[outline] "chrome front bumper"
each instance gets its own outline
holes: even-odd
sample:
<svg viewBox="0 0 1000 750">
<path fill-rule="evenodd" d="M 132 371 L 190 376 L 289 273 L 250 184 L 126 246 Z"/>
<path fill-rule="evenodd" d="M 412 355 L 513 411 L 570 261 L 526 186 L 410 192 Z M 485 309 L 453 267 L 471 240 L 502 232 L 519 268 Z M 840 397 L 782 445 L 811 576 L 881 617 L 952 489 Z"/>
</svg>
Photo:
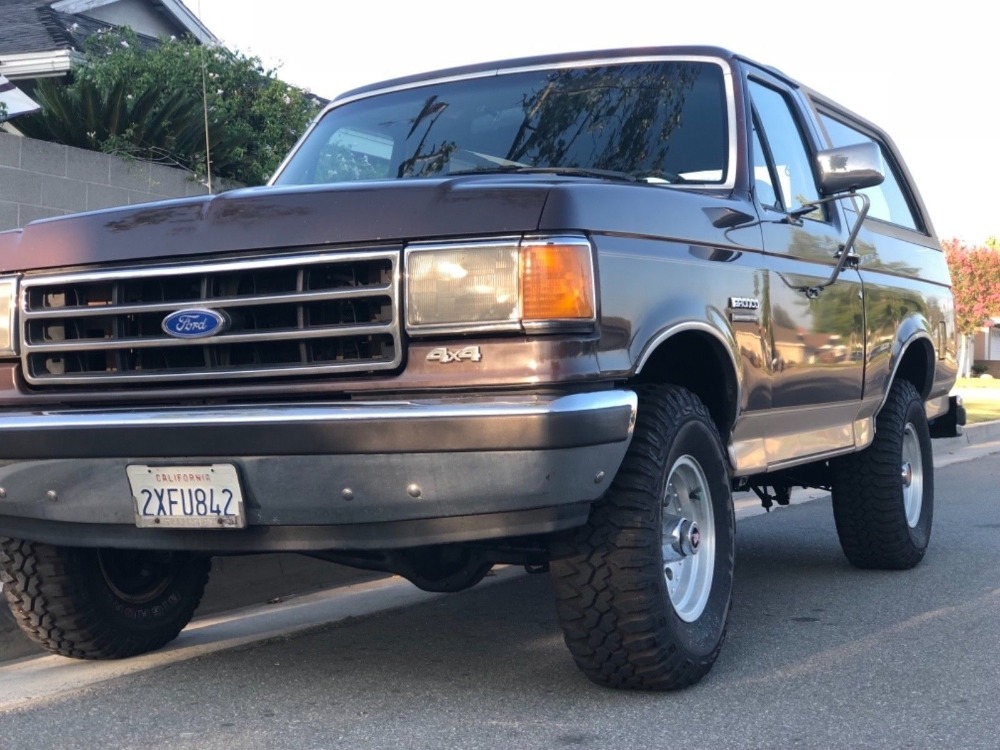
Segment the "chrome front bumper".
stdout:
<svg viewBox="0 0 1000 750">
<path fill-rule="evenodd" d="M 196 549 L 215 552 L 387 548 L 546 532 L 583 523 L 590 503 L 602 495 L 619 467 L 631 438 L 637 404 L 634 392 L 604 391 L 572 395 L 226 407 L 147 410 L 57 411 L 0 415 L 0 534 L 52 543 L 97 546 Z M 125 467 L 132 463 L 161 465 L 231 463 L 237 467 L 247 504 L 248 528 L 241 530 L 137 530 Z"/>
</svg>

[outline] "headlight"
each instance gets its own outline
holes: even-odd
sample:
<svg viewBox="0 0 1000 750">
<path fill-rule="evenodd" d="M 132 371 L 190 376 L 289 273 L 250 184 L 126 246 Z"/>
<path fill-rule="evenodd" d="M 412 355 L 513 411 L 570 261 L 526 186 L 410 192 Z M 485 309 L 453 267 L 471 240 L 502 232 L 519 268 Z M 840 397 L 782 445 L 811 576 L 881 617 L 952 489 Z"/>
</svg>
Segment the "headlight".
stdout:
<svg viewBox="0 0 1000 750">
<path fill-rule="evenodd" d="M 407 330 L 412 333 L 429 333 L 548 329 L 592 325 L 596 318 L 596 297 L 591 246 L 583 237 L 532 237 L 524 239 L 409 246 L 406 253 Z"/>
<path fill-rule="evenodd" d="M 17 277 L 0 277 L 0 357 L 11 357 L 16 356 L 16 325 L 17 293 Z"/>
</svg>

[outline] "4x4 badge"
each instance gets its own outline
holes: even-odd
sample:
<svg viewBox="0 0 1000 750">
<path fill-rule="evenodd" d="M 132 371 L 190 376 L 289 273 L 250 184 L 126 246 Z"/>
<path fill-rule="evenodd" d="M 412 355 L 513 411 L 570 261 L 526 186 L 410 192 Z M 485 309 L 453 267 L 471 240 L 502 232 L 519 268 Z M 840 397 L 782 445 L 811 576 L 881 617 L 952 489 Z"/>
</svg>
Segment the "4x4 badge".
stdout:
<svg viewBox="0 0 1000 750">
<path fill-rule="evenodd" d="M 466 361 L 479 362 L 482 358 L 481 351 L 479 346 L 468 346 L 461 349 L 456 350 L 445 347 L 439 347 L 432 350 L 427 354 L 426 359 L 429 362 L 450 363 L 455 362 Z"/>
</svg>

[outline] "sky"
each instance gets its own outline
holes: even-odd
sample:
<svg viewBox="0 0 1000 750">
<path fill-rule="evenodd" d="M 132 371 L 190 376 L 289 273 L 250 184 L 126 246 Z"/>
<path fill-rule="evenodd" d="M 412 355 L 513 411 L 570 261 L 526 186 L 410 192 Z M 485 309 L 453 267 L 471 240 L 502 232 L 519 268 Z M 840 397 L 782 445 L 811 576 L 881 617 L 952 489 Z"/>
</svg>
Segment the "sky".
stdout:
<svg viewBox="0 0 1000 750">
<path fill-rule="evenodd" d="M 774 0 L 759 4 L 742 0 L 593 1 L 501 0 L 494 2 L 426 0 L 377 4 L 289 0 L 266 4 L 241 0 L 183 0 L 228 47 L 257 56 L 282 79 L 328 99 L 354 87 L 394 77 L 463 64 L 566 51 L 683 44 L 707 44 L 724 47 L 777 68 L 882 127 L 895 142 L 919 189 L 938 235 L 980 244 L 990 235 L 1000 236 L 1000 201 L 993 193 L 1000 174 L 998 76 L 995 27 L 990 5 L 979 0 L 953 0 L 931 4 L 891 0 L 844 3 Z"/>
</svg>

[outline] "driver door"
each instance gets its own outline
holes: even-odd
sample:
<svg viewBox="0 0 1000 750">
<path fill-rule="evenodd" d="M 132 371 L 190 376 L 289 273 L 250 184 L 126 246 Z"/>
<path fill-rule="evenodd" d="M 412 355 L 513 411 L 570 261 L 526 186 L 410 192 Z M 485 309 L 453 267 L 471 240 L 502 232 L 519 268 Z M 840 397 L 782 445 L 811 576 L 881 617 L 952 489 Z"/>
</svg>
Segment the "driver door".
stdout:
<svg viewBox="0 0 1000 750">
<path fill-rule="evenodd" d="M 803 105 L 793 89 L 764 71 L 749 69 L 748 78 L 752 115 L 752 138 L 755 198 L 761 222 L 769 285 L 763 318 L 770 355 L 772 424 L 762 424 L 769 465 L 852 447 L 855 443 L 855 422 L 861 405 L 864 377 L 864 288 L 859 273 L 849 263 L 834 284 L 820 291 L 810 290 L 828 279 L 836 266 L 839 251 L 850 232 L 838 205 L 821 207 L 799 220 L 790 217 L 788 212 L 820 197 L 814 165 L 817 142 L 799 115 Z"/>
</svg>

